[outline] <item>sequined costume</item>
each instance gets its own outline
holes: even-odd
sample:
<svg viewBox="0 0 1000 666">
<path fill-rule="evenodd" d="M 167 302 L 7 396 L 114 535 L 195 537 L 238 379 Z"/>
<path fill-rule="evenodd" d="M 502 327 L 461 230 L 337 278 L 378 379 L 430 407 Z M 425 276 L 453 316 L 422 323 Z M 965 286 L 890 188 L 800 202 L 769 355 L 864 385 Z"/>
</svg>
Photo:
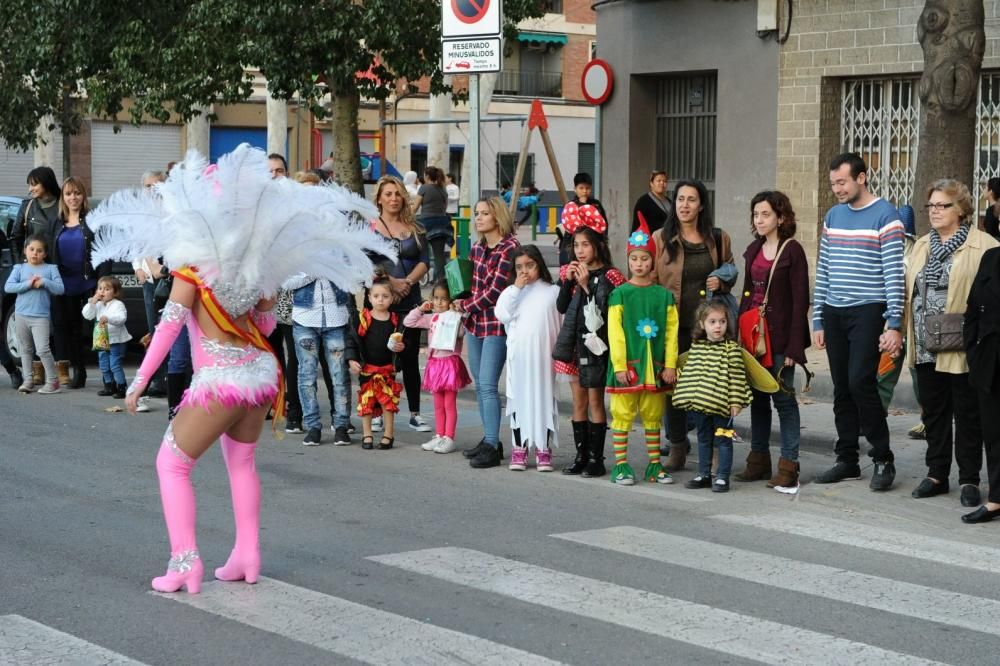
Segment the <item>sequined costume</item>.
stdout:
<svg viewBox="0 0 1000 666">
<path fill-rule="evenodd" d="M 186 450 L 201 450 L 205 439 L 218 438 L 229 475 L 236 531 L 234 547 L 225 565 L 214 570 L 217 580 L 256 582 L 260 571 L 259 527 L 260 485 L 254 461 L 256 442 L 239 442 L 224 431 L 204 431 L 202 423 L 213 423 L 196 412 L 222 410 L 251 410 L 263 421 L 262 405 L 273 403 L 277 435 L 284 401 L 280 367 L 265 337 L 276 327 L 272 312 L 256 310 L 260 302 L 274 297 L 280 285 L 309 265 L 310 274 L 352 294 L 367 282 L 374 271 L 371 256 L 395 257 L 392 247 L 363 223 L 378 213 L 369 202 L 337 186 L 306 187 L 287 179 L 271 180 L 265 153 L 244 144 L 211 166 L 193 150 L 154 191 L 124 191 L 113 194 L 88 218 L 95 235 L 92 263 L 146 256 L 162 257 L 166 266 L 185 267 L 175 271 L 174 293 L 191 294 L 182 282 L 196 289 L 191 309 L 175 299 L 168 301 L 129 393 L 141 393 L 185 326 L 191 338 L 194 377 L 164 437 L 156 461 L 163 511 L 172 553 L 165 574 L 152 580 L 154 591 L 198 593 L 204 568 L 195 539 L 196 503 L 190 476 L 197 462 Z M 207 317 L 223 335 L 216 337 L 200 325 Z M 196 444 L 177 440 L 180 432 L 204 439 Z"/>
</svg>

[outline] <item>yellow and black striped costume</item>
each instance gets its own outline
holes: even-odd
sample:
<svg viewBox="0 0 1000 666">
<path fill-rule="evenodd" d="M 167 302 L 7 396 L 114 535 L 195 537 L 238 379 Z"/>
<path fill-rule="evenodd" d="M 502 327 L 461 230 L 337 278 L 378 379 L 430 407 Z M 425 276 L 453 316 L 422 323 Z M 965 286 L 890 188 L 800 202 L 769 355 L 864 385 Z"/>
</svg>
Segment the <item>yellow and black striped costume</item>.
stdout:
<svg viewBox="0 0 1000 666">
<path fill-rule="evenodd" d="M 744 357 L 739 344 L 730 340 L 715 342 L 696 340 L 687 355 L 686 361 L 679 373 L 678 383 L 673 396 L 673 404 L 677 409 L 729 417 L 731 405 L 748 406 L 752 399 Z"/>
</svg>

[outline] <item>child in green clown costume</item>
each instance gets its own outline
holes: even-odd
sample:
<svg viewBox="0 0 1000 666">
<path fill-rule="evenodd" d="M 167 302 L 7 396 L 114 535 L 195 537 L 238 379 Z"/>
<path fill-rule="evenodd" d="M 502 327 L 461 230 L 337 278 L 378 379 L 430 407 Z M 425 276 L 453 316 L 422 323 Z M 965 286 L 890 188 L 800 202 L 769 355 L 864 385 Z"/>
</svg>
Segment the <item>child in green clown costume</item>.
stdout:
<svg viewBox="0 0 1000 666">
<path fill-rule="evenodd" d="M 609 299 L 608 334 L 610 353 L 606 392 L 611 394 L 612 434 L 616 465 L 611 473 L 611 482 L 622 485 L 635 485 L 635 474 L 627 459 L 628 433 L 637 413 L 643 424 L 649 461 L 643 477 L 648 481 L 664 484 L 673 483 L 673 479 L 660 463 L 660 431 L 664 406 L 664 394 L 676 381 L 679 317 L 673 293 L 651 280 L 656 245 L 651 238 L 646 221 L 640 212 L 638 229 L 630 235 L 628 242 L 628 261 L 631 279 L 612 292 Z"/>
</svg>

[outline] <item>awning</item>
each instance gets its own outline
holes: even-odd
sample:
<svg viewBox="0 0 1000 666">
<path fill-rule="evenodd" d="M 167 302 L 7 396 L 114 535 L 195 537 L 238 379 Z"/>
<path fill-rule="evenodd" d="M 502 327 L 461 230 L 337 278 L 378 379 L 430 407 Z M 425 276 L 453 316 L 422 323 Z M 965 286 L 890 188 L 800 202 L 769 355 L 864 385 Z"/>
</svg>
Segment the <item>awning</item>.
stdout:
<svg viewBox="0 0 1000 666">
<path fill-rule="evenodd" d="M 544 44 L 550 44 L 565 45 L 568 40 L 567 35 L 558 33 L 535 32 L 522 31 L 518 33 L 518 41 L 523 42 L 530 42 Z"/>
</svg>

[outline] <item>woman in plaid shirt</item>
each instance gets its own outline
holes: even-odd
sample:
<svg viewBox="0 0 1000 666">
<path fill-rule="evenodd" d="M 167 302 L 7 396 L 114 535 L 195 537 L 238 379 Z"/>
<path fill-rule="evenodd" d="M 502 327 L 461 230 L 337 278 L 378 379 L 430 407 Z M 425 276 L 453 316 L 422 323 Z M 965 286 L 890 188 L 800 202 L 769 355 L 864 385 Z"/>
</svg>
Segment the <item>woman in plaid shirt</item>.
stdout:
<svg viewBox="0 0 1000 666">
<path fill-rule="evenodd" d="M 501 410 L 498 389 L 499 377 L 506 359 L 506 336 L 504 328 L 494 314 L 494 307 L 502 291 L 506 288 L 512 265 L 511 254 L 519 244 L 514 232 L 514 224 L 507 207 L 499 196 L 478 201 L 475 207 L 475 227 L 480 239 L 472 248 L 469 257 L 473 264 L 472 292 L 468 299 L 454 301 L 453 308 L 467 315 L 465 324 L 469 334 L 466 338 L 470 368 L 475 384 L 480 414 L 484 428 L 484 436 L 477 446 L 463 452 L 473 468 L 485 468 L 499 466 L 503 455 L 502 444 L 499 440 Z"/>
</svg>

